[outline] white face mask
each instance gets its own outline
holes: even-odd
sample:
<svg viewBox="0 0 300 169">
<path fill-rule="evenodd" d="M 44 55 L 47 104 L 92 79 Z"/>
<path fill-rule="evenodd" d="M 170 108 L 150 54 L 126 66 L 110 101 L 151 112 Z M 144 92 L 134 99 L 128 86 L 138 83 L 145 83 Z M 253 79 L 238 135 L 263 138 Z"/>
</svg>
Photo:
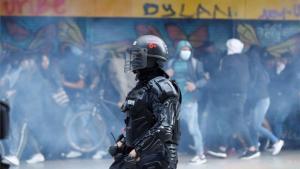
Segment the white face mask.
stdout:
<svg viewBox="0 0 300 169">
<path fill-rule="evenodd" d="M 191 51 L 189 50 L 182 50 L 181 49 L 180 54 L 181 59 L 185 60 L 189 60 L 191 56 Z"/>
</svg>

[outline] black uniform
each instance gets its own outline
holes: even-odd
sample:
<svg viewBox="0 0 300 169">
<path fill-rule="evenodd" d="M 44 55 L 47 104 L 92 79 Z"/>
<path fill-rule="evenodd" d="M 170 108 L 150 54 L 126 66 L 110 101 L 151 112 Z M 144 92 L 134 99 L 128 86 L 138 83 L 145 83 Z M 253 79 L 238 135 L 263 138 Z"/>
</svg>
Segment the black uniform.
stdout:
<svg viewBox="0 0 300 169">
<path fill-rule="evenodd" d="M 0 100 L 0 140 L 3 139 L 5 139 L 7 137 L 9 128 L 9 116 L 10 106 L 5 102 Z"/>
<path fill-rule="evenodd" d="M 8 132 L 9 128 L 9 115 L 10 107 L 7 103 L 0 100 L 0 140 L 4 139 L 7 137 L 9 130 Z M 1 153 L 0 155 L 0 169 L 8 169 L 9 167 L 9 165 L 7 164 L 5 164 L 1 162 L 2 160 Z"/>
<path fill-rule="evenodd" d="M 180 134 L 179 129 L 179 114 L 181 99 L 180 91 L 175 82 L 169 80 L 165 72 L 160 68 L 154 64 L 154 66 L 143 68 L 136 71 L 138 83 L 129 93 L 123 106 L 122 105 L 122 110 L 126 115 L 125 123 L 126 125 L 126 136 L 120 139 L 125 146 L 110 153 L 114 156 L 115 160 L 109 169 L 176 169 L 178 159 L 177 158 L 177 146 Z M 127 155 L 134 149 L 137 153 L 137 158 L 133 159 Z"/>
</svg>

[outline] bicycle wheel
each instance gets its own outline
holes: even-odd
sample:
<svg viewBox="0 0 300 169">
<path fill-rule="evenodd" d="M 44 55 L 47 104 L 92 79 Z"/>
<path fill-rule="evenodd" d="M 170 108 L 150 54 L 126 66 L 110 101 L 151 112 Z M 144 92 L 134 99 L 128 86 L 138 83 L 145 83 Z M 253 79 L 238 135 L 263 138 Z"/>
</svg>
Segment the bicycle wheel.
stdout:
<svg viewBox="0 0 300 169">
<path fill-rule="evenodd" d="M 72 148 L 79 151 L 84 152 L 91 152 L 97 150 L 107 138 L 106 132 L 107 128 L 106 129 L 106 124 L 100 114 L 92 111 L 83 111 L 78 113 L 71 118 L 67 124 L 66 129 L 66 133 L 68 141 Z"/>
</svg>

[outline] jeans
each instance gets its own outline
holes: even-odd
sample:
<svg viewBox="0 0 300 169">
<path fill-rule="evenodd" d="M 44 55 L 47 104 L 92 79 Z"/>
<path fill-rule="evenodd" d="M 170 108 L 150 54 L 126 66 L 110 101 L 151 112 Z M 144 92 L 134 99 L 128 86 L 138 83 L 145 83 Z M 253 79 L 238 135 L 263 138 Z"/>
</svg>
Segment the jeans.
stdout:
<svg viewBox="0 0 300 169">
<path fill-rule="evenodd" d="M 255 140 L 253 140 L 256 144 L 257 146 L 258 142 L 258 134 L 260 134 L 265 137 L 266 137 L 272 141 L 274 143 L 278 141 L 279 139 L 270 131 L 264 127 L 262 125 L 266 115 L 268 109 L 270 104 L 270 98 L 269 97 L 262 99 L 258 100 L 254 107 L 253 112 L 254 117 L 253 118 L 253 124 L 252 122 L 253 128 L 252 126 L 253 132 L 252 130 L 253 137 L 251 137 Z"/>
<path fill-rule="evenodd" d="M 196 101 L 193 102 L 183 103 L 181 107 L 181 120 L 187 124 L 188 130 L 191 135 L 192 135 L 194 143 L 194 149 L 195 149 L 197 154 L 200 155 L 202 155 L 204 150 L 203 149 L 203 140 L 202 135 L 200 130 L 200 126 L 198 120 L 198 105 Z"/>
</svg>

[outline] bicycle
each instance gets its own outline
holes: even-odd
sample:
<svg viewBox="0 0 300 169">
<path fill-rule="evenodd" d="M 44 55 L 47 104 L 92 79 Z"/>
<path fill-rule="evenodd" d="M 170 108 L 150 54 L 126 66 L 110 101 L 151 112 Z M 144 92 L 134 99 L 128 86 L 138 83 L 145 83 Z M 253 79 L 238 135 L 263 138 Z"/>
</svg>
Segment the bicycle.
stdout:
<svg viewBox="0 0 300 169">
<path fill-rule="evenodd" d="M 108 121 L 107 122 L 103 116 L 113 114 L 110 106 L 117 106 L 117 104 L 111 101 L 104 98 L 104 89 L 99 91 L 99 96 L 96 103 L 91 102 L 82 106 L 79 113 L 77 113 L 72 117 L 68 121 L 66 125 L 66 130 L 67 140 L 71 146 L 71 147 L 80 152 L 87 153 L 95 151 L 101 148 L 105 148 L 110 145 L 109 132 L 110 132 L 107 126 L 110 125 Z"/>
</svg>

